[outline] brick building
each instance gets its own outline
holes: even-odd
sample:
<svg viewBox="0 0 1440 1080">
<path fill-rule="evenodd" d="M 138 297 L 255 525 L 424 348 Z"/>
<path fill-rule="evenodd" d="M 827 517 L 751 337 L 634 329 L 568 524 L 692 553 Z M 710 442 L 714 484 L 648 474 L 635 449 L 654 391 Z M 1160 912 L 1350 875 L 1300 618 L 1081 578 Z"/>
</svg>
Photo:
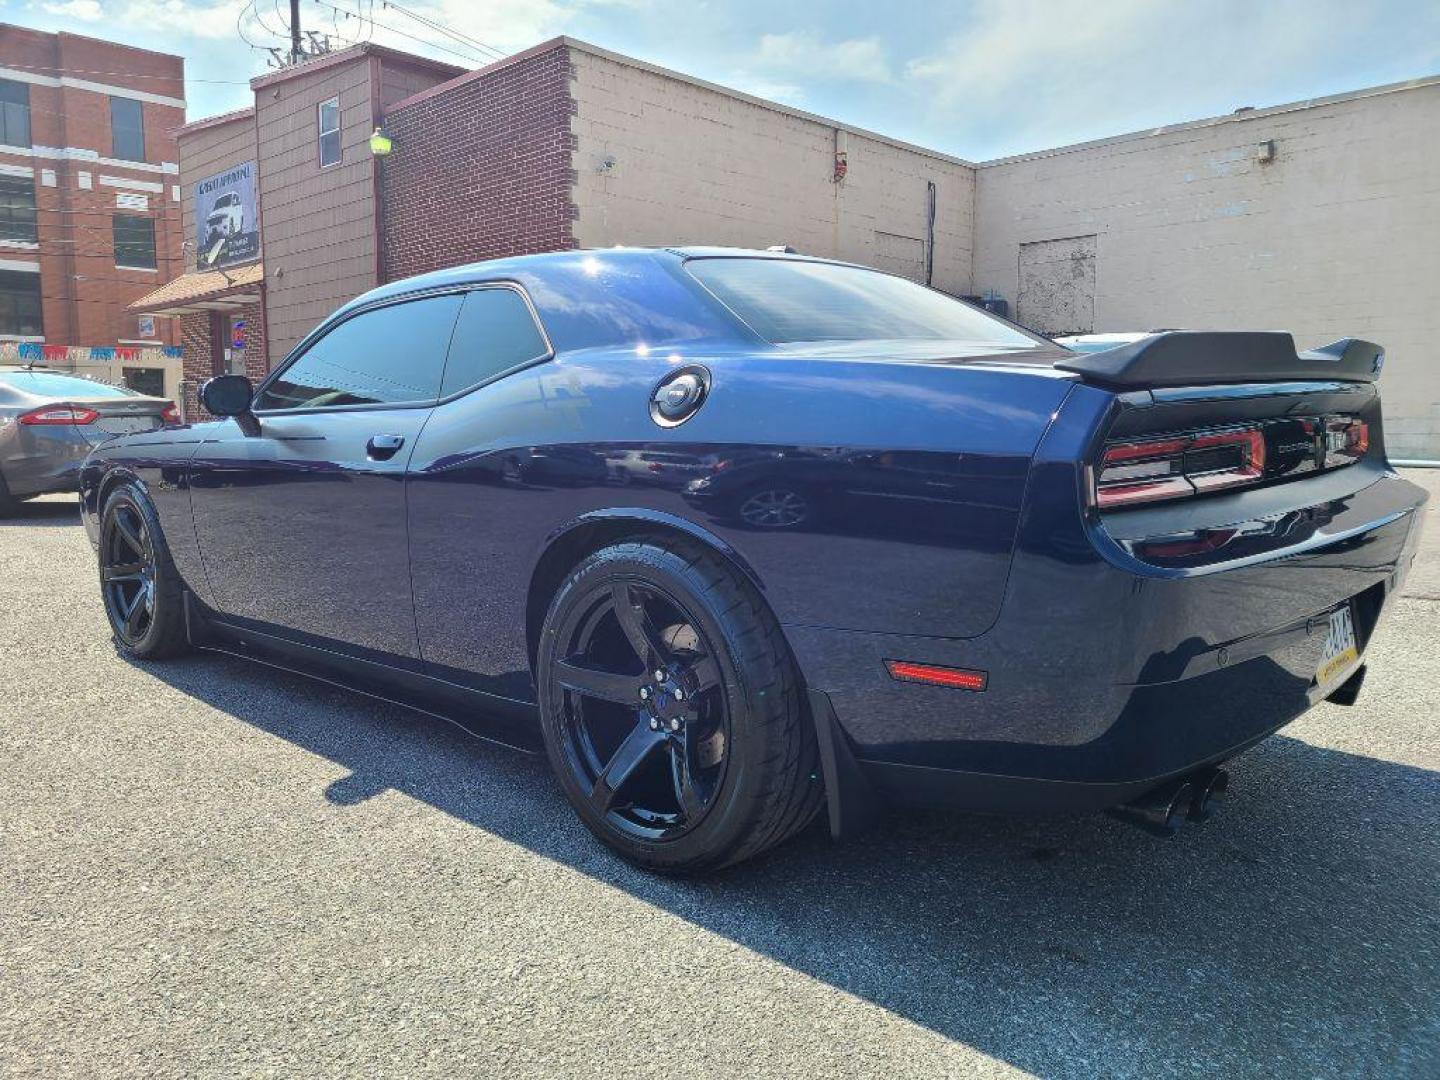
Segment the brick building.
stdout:
<svg viewBox="0 0 1440 1080">
<path fill-rule="evenodd" d="M 464 73 L 464 69 L 368 43 L 253 79 L 254 106 L 179 128 L 180 230 L 191 253 L 185 273 L 136 301 L 131 310 L 178 324 L 183 346 L 182 404 L 194 416 L 198 385 L 215 373 L 245 373 L 257 380 L 313 326 L 342 303 L 379 283 L 379 166 L 367 142 L 392 103 Z M 229 257 L 230 241 L 212 239 L 227 226 L 217 202 L 233 197 L 242 221 L 237 237 L 255 237 Z M 249 172 L 249 185 L 229 182 L 239 172 Z"/>
<path fill-rule="evenodd" d="M 130 303 L 181 272 L 177 130 L 184 122 L 183 59 L 66 33 L 52 34 L 0 24 L 0 343 L 46 346 L 45 357 L 71 367 L 78 350 L 111 360 L 117 348 L 122 358 L 180 343 L 175 326 L 129 309 Z M 158 371 L 135 372 L 122 363 L 124 378 L 158 389 Z"/>
<path fill-rule="evenodd" d="M 229 325 L 213 320 L 215 310 L 244 308 L 245 365 L 253 371 L 274 363 L 334 307 L 380 282 L 450 265 L 517 253 L 615 245 L 716 244 L 761 247 L 779 243 L 900 273 L 955 294 L 997 296 L 1023 321 L 1054 332 L 1126 331 L 1155 327 L 1285 329 L 1305 348 L 1346 335 L 1371 336 L 1387 345 L 1387 435 L 1392 455 L 1440 457 L 1440 372 L 1430 343 L 1439 337 L 1440 157 L 1440 77 L 1207 120 L 979 165 L 695 79 L 568 38 L 559 38 L 472 72 L 368 45 L 256 79 L 254 109 L 182 130 L 180 159 L 187 204 L 193 178 L 241 160 L 255 160 L 265 265 L 240 284 L 196 276 L 186 287 L 207 308 L 186 309 L 170 291 L 136 309 L 183 313 L 191 383 L 225 367 Z M 387 156 L 372 155 L 366 140 L 381 124 L 392 145 Z"/>
</svg>

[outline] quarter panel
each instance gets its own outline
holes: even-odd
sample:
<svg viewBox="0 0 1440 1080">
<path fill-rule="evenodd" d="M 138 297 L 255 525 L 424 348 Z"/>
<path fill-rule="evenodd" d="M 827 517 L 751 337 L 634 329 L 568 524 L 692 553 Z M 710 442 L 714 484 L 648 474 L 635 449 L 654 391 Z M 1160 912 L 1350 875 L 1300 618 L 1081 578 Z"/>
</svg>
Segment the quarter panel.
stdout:
<svg viewBox="0 0 1440 1080">
<path fill-rule="evenodd" d="M 532 571 L 550 539 L 587 513 L 662 515 L 689 521 L 730 544 L 753 569 L 781 623 L 964 637 L 981 633 L 994 621 L 1001 602 L 1031 453 L 1070 384 L 1049 376 L 948 365 L 798 359 L 720 351 L 684 356 L 596 350 L 568 354 L 437 408 L 421 437 L 407 476 L 412 568 L 421 654 L 428 664 L 496 693 L 527 698 L 531 692 L 524 622 Z M 704 363 L 712 373 L 712 391 L 698 414 L 677 429 L 661 429 L 648 418 L 650 392 L 665 373 L 682 363 Z M 812 519 L 793 529 L 756 528 L 740 515 L 741 498 L 758 487 L 783 483 L 802 489 L 817 509 Z"/>
</svg>

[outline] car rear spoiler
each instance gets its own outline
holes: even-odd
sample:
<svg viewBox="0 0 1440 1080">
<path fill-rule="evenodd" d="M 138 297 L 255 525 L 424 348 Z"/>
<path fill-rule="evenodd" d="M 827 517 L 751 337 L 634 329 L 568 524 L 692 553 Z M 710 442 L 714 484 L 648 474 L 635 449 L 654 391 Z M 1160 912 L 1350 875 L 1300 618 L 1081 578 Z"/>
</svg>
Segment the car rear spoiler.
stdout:
<svg viewBox="0 0 1440 1080">
<path fill-rule="evenodd" d="M 1319 379 L 1361 382 L 1374 382 L 1383 366 L 1384 351 L 1380 345 L 1357 339 L 1345 339 L 1298 354 L 1291 334 L 1276 332 L 1160 332 L 1104 352 L 1074 355 L 1055 362 L 1055 368 L 1080 374 L 1085 380 L 1106 387 L 1126 390 L 1217 383 L 1240 383 Z"/>
</svg>

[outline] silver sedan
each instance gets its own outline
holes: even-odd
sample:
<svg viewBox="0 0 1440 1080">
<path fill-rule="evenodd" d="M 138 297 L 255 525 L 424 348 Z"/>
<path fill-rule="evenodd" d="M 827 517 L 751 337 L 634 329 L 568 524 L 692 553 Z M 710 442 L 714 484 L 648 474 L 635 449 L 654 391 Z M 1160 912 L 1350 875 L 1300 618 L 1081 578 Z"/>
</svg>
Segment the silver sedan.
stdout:
<svg viewBox="0 0 1440 1080">
<path fill-rule="evenodd" d="M 0 367 L 0 517 L 13 513 L 20 502 L 40 494 L 77 490 L 80 465 L 93 447 L 116 435 L 153 430 L 180 420 L 172 401 L 60 372 L 29 368 Z"/>
</svg>

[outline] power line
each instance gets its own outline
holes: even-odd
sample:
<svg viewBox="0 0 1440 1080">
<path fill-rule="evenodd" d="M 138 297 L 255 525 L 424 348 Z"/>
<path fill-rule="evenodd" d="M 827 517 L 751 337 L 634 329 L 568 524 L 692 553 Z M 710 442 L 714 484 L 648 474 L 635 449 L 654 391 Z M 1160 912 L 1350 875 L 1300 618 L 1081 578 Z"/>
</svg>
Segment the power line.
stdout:
<svg viewBox="0 0 1440 1080">
<path fill-rule="evenodd" d="M 503 51 L 477 39 L 452 29 L 438 21 L 422 15 L 392 0 L 383 0 L 382 8 L 391 8 L 400 13 L 458 41 L 486 50 L 499 59 L 507 55 Z"/>
<path fill-rule="evenodd" d="M 494 58 L 486 55 L 469 55 L 427 39 L 397 29 L 372 18 L 372 26 L 431 48 L 451 54 L 471 63 L 490 64 Z M 357 12 L 331 4 L 326 0 L 314 0 L 317 4 L 334 10 L 351 17 L 359 17 Z"/>
</svg>

